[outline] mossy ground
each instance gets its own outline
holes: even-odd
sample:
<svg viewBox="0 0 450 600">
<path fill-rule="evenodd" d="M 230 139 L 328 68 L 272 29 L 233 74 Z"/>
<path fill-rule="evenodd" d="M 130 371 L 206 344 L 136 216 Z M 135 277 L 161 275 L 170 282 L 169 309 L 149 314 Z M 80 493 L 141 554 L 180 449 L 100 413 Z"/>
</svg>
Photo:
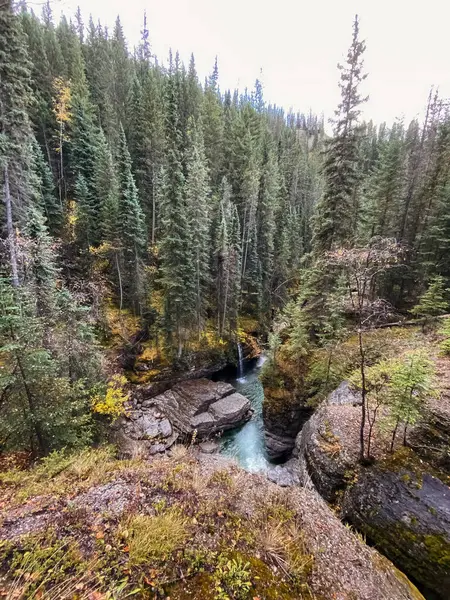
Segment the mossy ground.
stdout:
<svg viewBox="0 0 450 600">
<path fill-rule="evenodd" d="M 2 515 L 12 515 L 21 501 L 20 510 L 26 511 L 44 497 L 52 497 L 46 509 L 54 512 L 50 522 L 31 533 L 16 536 L 10 526 L 0 528 L 0 534 L 7 538 L 0 542 L 0 593 L 10 598 L 101 599 L 132 597 L 211 600 L 259 598 L 263 599 L 312 598 L 308 582 L 313 563 L 294 510 L 284 498 L 269 493 L 249 515 L 244 511 L 241 502 L 242 487 L 245 483 L 240 472 L 227 468 L 206 473 L 200 470 L 197 462 L 182 446 L 173 455 L 153 462 L 115 460 L 111 448 L 86 451 L 81 458 L 58 454 L 29 470 L 15 469 L 2 473 Z M 91 508 L 88 501 L 81 505 L 76 503 L 76 496 L 89 489 L 100 490 L 111 480 L 119 480 L 133 491 L 132 497 L 120 514 Z M 30 508 L 32 517 L 38 513 Z"/>
</svg>

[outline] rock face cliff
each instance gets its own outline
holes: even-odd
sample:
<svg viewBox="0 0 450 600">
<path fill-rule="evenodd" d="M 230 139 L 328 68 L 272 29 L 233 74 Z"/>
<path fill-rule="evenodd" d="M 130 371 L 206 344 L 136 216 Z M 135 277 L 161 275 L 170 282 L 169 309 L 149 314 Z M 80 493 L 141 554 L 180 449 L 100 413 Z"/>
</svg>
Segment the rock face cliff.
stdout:
<svg viewBox="0 0 450 600">
<path fill-rule="evenodd" d="M 360 408 L 356 405 L 359 401 L 345 383 L 339 388 L 305 425 L 296 442 L 296 454 L 320 494 L 329 502 L 335 505 L 341 517 L 365 533 L 370 541 L 402 570 L 446 600 L 450 599 L 450 492 L 445 474 L 439 474 L 410 448 L 400 448 L 392 455 L 379 452 L 373 465 L 362 467 L 358 461 L 358 429 Z"/>
<path fill-rule="evenodd" d="M 310 417 L 313 411 L 308 407 L 294 398 L 287 399 L 283 398 L 281 399 L 271 398 L 266 394 L 263 406 L 263 415 L 265 438 L 265 444 L 268 455 L 271 459 L 280 459 L 288 457 L 294 448 L 297 434 Z"/>
<path fill-rule="evenodd" d="M 220 382 L 213 382 L 207 379 L 198 379 L 178 383 L 168 390 L 152 398 L 136 398 L 130 411 L 114 425 L 114 440 L 118 445 L 123 455 L 130 456 L 152 454 L 165 451 L 179 438 L 191 438 L 195 430 L 197 438 L 205 438 L 225 430 L 236 427 L 249 419 L 252 413 L 250 401 L 241 394 L 237 393 L 231 384 Z"/>
</svg>

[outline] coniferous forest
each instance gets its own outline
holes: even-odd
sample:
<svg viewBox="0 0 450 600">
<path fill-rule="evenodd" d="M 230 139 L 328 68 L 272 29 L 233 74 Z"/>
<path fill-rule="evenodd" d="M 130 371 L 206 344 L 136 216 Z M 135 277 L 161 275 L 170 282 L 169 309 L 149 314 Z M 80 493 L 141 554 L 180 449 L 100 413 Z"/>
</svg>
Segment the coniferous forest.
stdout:
<svg viewBox="0 0 450 600">
<path fill-rule="evenodd" d="M 133 597 L 148 600 L 449 600 L 450 586 L 450 103 L 433 88 L 423 100 L 423 114 L 410 122 L 375 123 L 364 118 L 370 79 L 364 64 L 366 46 L 357 15 L 349 26 L 349 48 L 335 74 L 341 98 L 330 121 L 309 111 L 294 113 L 269 102 L 259 79 L 252 90 L 227 90 L 220 87 L 220 56 L 204 81 L 198 77 L 194 55 L 185 65 L 177 52 L 158 58 L 152 50 L 152 30 L 143 14 L 140 42 L 131 48 L 118 16 L 112 29 L 80 13 L 56 20 L 49 0 L 37 12 L 24 1 L 0 0 L 0 596 L 13 600 L 109 600 Z"/>
<path fill-rule="evenodd" d="M 447 103 L 431 89 L 423 119 L 374 124 L 361 119 L 365 45 L 355 18 L 349 51 L 338 71 L 341 100 L 332 121 L 333 134 L 326 133 L 323 119 L 312 113 L 290 113 L 266 101 L 258 79 L 253 90 L 220 90 L 218 61 L 205 81 L 199 81 L 193 56 L 186 66 L 175 52 L 163 63 L 152 53 L 151 34 L 144 16 L 141 39 L 136 49 L 128 46 L 119 16 L 112 30 L 81 15 L 55 22 L 49 2 L 38 16 L 22 1 L 16 6 L 5 0 L 0 9 L 0 153 L 2 186 L 1 229 L 0 333 L 2 345 L 0 400 L 2 413 L 0 440 L 2 448 L 26 447 L 39 454 L 61 446 L 81 445 L 93 439 L 92 405 L 102 414 L 123 394 L 123 363 L 108 360 L 112 337 L 130 352 L 143 339 L 152 358 L 175 369 L 188 369 L 196 352 L 234 351 L 246 322 L 270 337 L 273 354 L 280 341 L 272 322 L 288 320 L 289 349 L 302 355 L 308 347 L 327 346 L 341 328 L 336 301 L 353 276 L 361 282 L 355 263 L 373 273 L 352 314 L 365 321 L 365 297 L 377 298 L 378 314 L 406 315 L 437 276 L 442 290 L 450 277 L 450 117 Z"/>
</svg>

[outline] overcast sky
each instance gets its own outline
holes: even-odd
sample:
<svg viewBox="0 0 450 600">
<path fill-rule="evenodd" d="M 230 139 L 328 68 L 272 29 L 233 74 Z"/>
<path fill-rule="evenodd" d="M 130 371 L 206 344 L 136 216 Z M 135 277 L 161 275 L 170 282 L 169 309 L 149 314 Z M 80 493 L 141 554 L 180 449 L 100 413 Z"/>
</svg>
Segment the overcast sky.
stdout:
<svg viewBox="0 0 450 600">
<path fill-rule="evenodd" d="M 369 74 L 364 91 L 371 96 L 365 108 L 365 116 L 379 122 L 385 120 L 390 122 L 402 114 L 408 119 L 422 112 L 431 84 L 438 86 L 443 96 L 450 96 L 450 48 L 448 32 L 450 12 L 448 0 L 313 0 L 306 2 L 299 0 L 228 0 L 220 2 L 216 0 L 53 0 L 52 5 L 56 18 L 62 10 L 69 16 L 80 4 L 86 23 L 90 14 L 111 26 L 119 13 L 131 48 L 138 40 L 145 9 L 147 13 L 152 51 L 165 63 L 170 48 L 178 51 L 186 64 L 192 51 L 195 56 L 198 73 L 202 78 L 211 71 L 215 56 L 218 56 L 221 89 L 252 87 L 256 78 L 263 80 L 265 100 L 294 110 L 324 112 L 326 118 L 331 117 L 338 100 L 336 63 L 343 60 L 351 39 L 352 21 L 355 13 L 359 13 L 361 37 L 366 40 L 365 67 Z"/>
</svg>

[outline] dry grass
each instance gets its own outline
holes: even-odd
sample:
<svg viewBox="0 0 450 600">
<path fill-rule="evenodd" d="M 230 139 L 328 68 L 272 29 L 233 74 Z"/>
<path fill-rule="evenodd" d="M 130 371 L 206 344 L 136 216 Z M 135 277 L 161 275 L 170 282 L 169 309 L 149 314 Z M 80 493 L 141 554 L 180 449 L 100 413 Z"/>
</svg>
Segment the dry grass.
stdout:
<svg viewBox="0 0 450 600">
<path fill-rule="evenodd" d="M 174 460 L 176 461 L 181 460 L 185 458 L 189 451 L 189 447 L 183 444 L 176 444 L 171 448 L 170 453 L 170 457 Z"/>
<path fill-rule="evenodd" d="M 68 454 L 63 451 L 52 453 L 30 470 L 13 469 L 0 474 L 0 483 L 11 492 L 11 497 L 14 502 L 19 502 L 31 497 L 49 494 L 59 496 L 67 493 L 72 494 L 97 484 L 107 482 L 115 472 L 142 468 L 144 464 L 142 460 L 115 460 L 115 449 L 111 446 L 104 446 L 96 449 L 87 449 L 75 454 Z"/>
<path fill-rule="evenodd" d="M 184 544 L 189 535 L 188 522 L 179 509 L 171 508 L 165 512 L 154 516 L 142 515 L 137 515 L 132 517 L 127 520 L 125 526 L 128 533 L 129 564 L 135 566 L 148 562 L 150 560 L 166 560 L 173 552 Z"/>
<path fill-rule="evenodd" d="M 312 566 L 313 560 L 313 556 L 307 552 L 303 533 L 295 521 L 288 524 L 278 523 L 269 520 L 262 529 L 257 530 L 257 543 L 265 557 L 269 561 L 282 571 L 286 576 L 297 581 L 305 579 Z"/>
</svg>

